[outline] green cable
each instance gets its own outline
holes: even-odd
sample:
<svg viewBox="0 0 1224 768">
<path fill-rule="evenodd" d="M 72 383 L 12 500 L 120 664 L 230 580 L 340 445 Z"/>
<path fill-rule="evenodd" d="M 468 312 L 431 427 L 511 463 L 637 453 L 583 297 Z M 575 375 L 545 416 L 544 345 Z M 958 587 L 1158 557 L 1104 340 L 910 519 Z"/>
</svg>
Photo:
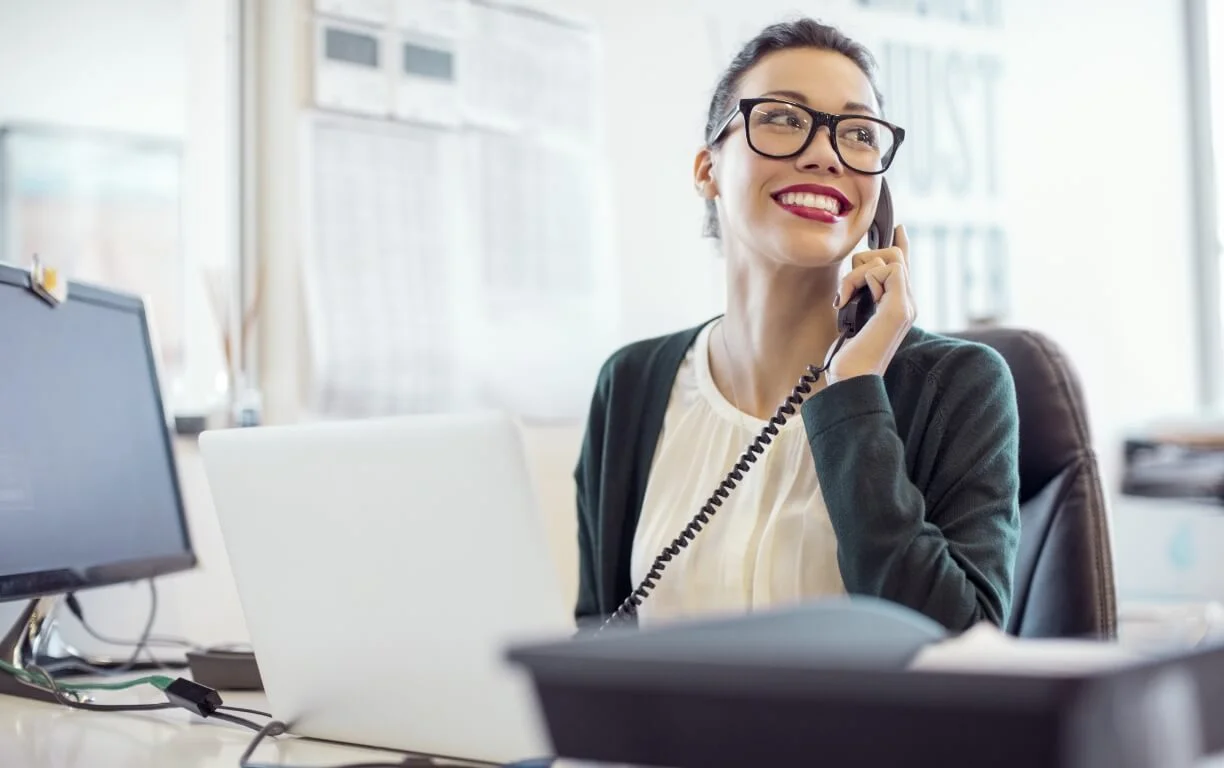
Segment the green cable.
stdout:
<svg viewBox="0 0 1224 768">
<path fill-rule="evenodd" d="M 162 675 L 154 675 L 137 678 L 121 682 L 109 683 L 93 683 L 73 684 L 56 681 L 56 686 L 62 690 L 71 691 L 110 691 L 127 690 L 145 685 L 149 685 L 163 691 L 174 682 L 174 678 Z M 12 666 L 4 661 L 0 661 L 0 670 L 16 677 L 26 682 L 41 685 L 45 680 L 42 674 L 36 675 Z"/>
</svg>

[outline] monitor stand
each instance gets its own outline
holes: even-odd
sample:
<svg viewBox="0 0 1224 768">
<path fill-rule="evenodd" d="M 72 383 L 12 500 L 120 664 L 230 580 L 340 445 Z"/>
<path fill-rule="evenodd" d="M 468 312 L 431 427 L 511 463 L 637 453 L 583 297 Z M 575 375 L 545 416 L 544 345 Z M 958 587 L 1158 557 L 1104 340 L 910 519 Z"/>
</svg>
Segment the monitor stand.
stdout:
<svg viewBox="0 0 1224 768">
<path fill-rule="evenodd" d="M 43 648 L 54 631 L 54 613 L 62 596 L 57 595 L 32 599 L 24 608 L 14 625 L 0 641 L 0 660 L 19 670 L 25 671 L 29 663 L 36 658 L 37 651 Z M 9 672 L 0 672 L 0 693 L 54 703 L 58 701 L 52 692 L 23 682 Z"/>
<path fill-rule="evenodd" d="M 75 660 L 97 669 L 121 669 L 133 671 L 187 666 L 182 662 L 143 662 L 131 663 L 129 659 L 119 659 L 86 655 L 65 641 L 56 628 L 56 612 L 63 599 L 63 595 L 52 595 L 30 600 L 10 630 L 0 641 L 0 660 L 19 670 L 27 670 L 31 664 L 46 666 L 59 661 Z M 8 673 L 0 671 L 0 695 L 11 695 L 52 702 L 60 701 L 50 691 L 25 683 Z M 56 674 L 57 679 L 73 673 L 60 672 Z"/>
<path fill-rule="evenodd" d="M 131 663 L 131 659 L 86 655 L 69 644 L 57 630 L 55 615 L 63 599 L 63 595 L 52 595 L 30 600 L 10 630 L 0 641 L 0 660 L 17 669 L 26 670 L 32 664 L 46 667 L 58 662 L 77 661 L 97 670 L 120 670 L 134 672 L 144 670 L 160 670 L 187 666 L 185 662 L 165 661 Z M 54 702 L 60 701 L 50 692 L 23 682 L 10 674 L 0 670 L 0 695 L 12 695 Z M 54 674 L 57 679 L 82 673 L 78 671 L 61 671 Z"/>
</svg>

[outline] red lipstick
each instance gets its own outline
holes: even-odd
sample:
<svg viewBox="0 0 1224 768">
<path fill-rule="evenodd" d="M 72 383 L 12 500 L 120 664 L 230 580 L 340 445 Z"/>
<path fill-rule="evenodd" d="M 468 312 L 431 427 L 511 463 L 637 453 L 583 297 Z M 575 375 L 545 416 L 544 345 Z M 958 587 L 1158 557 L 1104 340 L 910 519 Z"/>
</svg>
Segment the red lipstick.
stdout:
<svg viewBox="0 0 1224 768">
<path fill-rule="evenodd" d="M 817 184 L 799 184 L 789 186 L 772 194 L 773 198 L 778 205 L 792 214 L 806 219 L 830 223 L 836 223 L 854 207 L 845 195 L 835 188 L 829 186 Z M 782 198 L 790 193 L 799 194 L 811 194 L 825 196 L 837 201 L 838 209 L 836 213 L 823 208 L 806 206 L 799 204 L 794 201 L 784 202 Z"/>
</svg>

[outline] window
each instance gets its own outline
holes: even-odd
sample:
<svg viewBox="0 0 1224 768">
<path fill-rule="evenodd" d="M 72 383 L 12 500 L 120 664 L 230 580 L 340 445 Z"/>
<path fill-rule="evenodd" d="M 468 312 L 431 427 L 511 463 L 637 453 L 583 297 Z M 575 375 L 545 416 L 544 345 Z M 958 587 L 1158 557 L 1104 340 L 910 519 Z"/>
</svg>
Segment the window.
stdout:
<svg viewBox="0 0 1224 768">
<path fill-rule="evenodd" d="M 1193 169 L 1196 228 L 1194 244 L 1200 259 L 1199 272 L 1201 390 L 1203 405 L 1224 408 L 1224 306 L 1220 303 L 1224 293 L 1224 0 L 1189 0 L 1186 4 L 1194 137 Z"/>
</svg>

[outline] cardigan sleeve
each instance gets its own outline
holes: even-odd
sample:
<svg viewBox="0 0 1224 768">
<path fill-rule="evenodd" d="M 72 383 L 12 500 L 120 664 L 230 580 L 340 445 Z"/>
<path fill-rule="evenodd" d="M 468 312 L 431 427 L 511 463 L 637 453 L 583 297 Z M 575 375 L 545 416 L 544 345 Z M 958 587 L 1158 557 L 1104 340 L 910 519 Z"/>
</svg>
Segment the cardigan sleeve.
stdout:
<svg viewBox="0 0 1224 768">
<path fill-rule="evenodd" d="M 600 471 L 607 403 L 607 387 L 610 373 L 607 364 L 600 372 L 592 398 L 586 427 L 577 463 L 573 474 L 576 490 L 578 565 L 578 586 L 574 617 L 579 628 L 600 618 L 599 591 L 597 572 L 598 554 L 595 516 L 599 502 Z"/>
<path fill-rule="evenodd" d="M 953 351 L 937 373 L 927 374 L 925 386 L 934 387 L 921 452 L 933 451 L 934 466 L 920 489 L 907 474 L 906 450 L 881 376 L 859 376 L 829 385 L 804 404 L 802 411 L 815 466 L 837 539 L 839 567 L 848 593 L 880 597 L 917 610 L 956 632 L 983 620 L 1005 627 L 1010 608 L 1014 565 L 1019 539 L 1018 419 L 1014 383 L 1006 363 L 995 351 L 975 344 Z"/>
</svg>

